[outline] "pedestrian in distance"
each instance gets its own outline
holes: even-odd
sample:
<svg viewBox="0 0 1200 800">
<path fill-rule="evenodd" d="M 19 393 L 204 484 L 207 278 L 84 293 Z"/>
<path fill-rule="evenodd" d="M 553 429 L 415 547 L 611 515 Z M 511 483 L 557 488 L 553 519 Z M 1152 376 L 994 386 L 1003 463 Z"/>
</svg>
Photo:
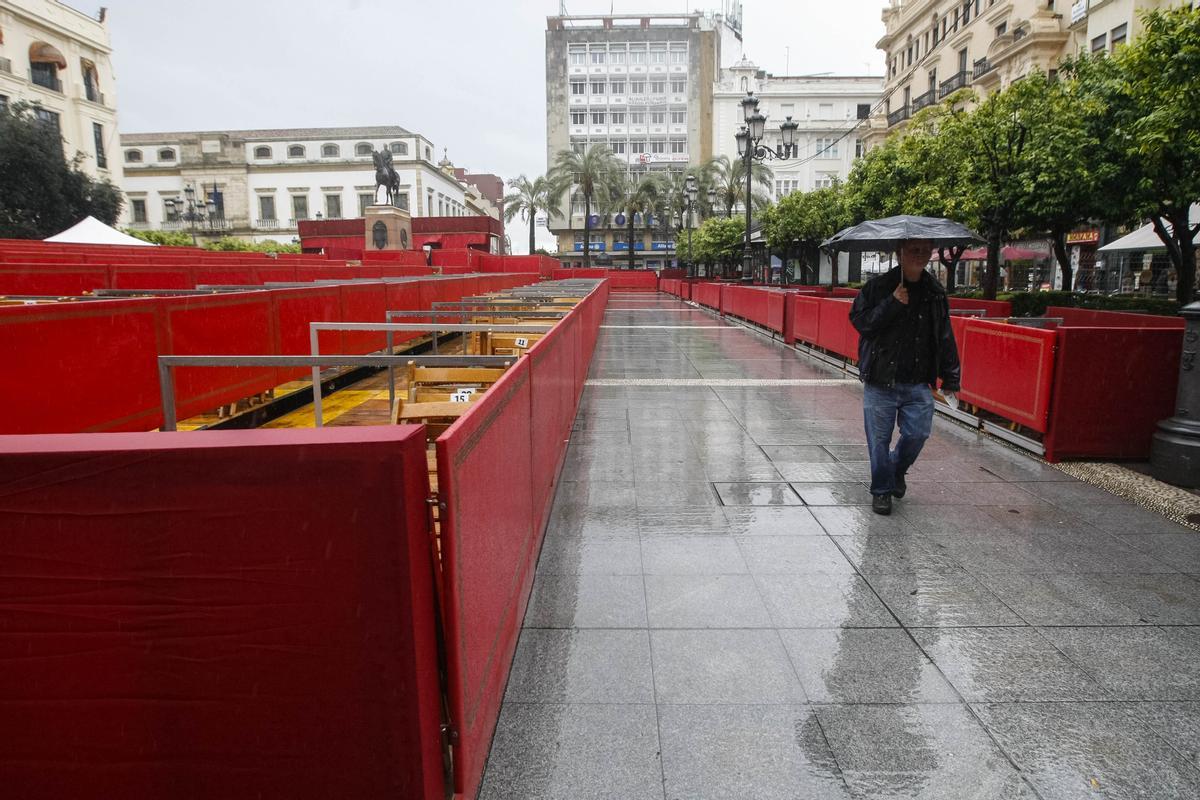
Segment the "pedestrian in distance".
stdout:
<svg viewBox="0 0 1200 800">
<path fill-rule="evenodd" d="M 900 265 L 866 283 L 852 305 L 849 318 L 859 333 L 859 372 L 864 385 L 864 423 L 870 461 L 872 506 L 874 512 L 885 516 L 892 512 L 892 498 L 903 498 L 907 490 L 906 474 L 916 460 L 931 433 L 934 409 L 933 390 L 940 378 L 942 391 L 951 400 L 960 387 L 960 365 L 945 288 L 925 269 L 935 242 L 921 239 L 903 241 L 899 246 Z M 893 449 L 891 442 L 898 425 L 900 435 Z"/>
</svg>

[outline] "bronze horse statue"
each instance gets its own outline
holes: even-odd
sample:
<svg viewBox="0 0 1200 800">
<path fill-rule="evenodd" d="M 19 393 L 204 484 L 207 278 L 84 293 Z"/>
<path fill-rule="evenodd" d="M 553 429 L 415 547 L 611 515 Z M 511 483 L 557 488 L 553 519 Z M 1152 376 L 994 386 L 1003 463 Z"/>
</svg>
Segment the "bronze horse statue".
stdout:
<svg viewBox="0 0 1200 800">
<path fill-rule="evenodd" d="M 382 151 L 371 151 L 376 170 L 375 176 L 376 180 L 375 191 L 377 197 L 379 186 L 384 186 L 386 190 L 386 205 L 394 205 L 399 189 L 399 177 L 393 166 L 392 153 L 386 149 Z"/>
</svg>

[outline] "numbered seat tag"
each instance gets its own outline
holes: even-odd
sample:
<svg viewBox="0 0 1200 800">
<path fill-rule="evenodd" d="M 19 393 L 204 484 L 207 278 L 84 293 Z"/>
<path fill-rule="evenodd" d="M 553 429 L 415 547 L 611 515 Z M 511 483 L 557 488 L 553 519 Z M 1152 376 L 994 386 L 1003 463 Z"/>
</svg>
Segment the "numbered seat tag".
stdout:
<svg viewBox="0 0 1200 800">
<path fill-rule="evenodd" d="M 515 347 L 520 348 L 528 348 L 528 339 L 523 337 L 519 337 L 515 339 Z"/>
<path fill-rule="evenodd" d="M 455 391 L 451 394 L 450 399 L 451 402 L 460 403 L 471 402 L 472 397 L 476 391 L 474 388 L 463 388 Z"/>
</svg>

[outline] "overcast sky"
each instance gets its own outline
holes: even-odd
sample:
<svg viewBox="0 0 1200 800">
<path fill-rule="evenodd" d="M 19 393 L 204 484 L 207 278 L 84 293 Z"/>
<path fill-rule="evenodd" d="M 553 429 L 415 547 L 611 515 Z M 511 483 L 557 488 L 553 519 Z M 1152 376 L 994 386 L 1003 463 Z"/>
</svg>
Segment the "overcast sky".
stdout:
<svg viewBox="0 0 1200 800">
<path fill-rule="evenodd" d="M 119 123 L 122 132 L 396 124 L 428 137 L 459 166 L 508 178 L 524 173 L 532 177 L 545 171 L 544 29 L 546 15 L 558 14 L 559 0 L 324 0 L 203 0 L 102 0 L 107 5 L 117 78 Z M 882 74 L 882 58 L 873 45 L 883 33 L 880 13 L 887 0 L 745 0 L 743 33 L 746 56 L 774 74 Z M 568 13 L 675 12 L 718 9 L 723 0 L 695 3 L 651 0 L 567 0 Z M 527 236 L 517 221 L 509 230 L 515 252 L 525 250 Z M 73 0 L 71 4 L 93 15 L 98 8 Z M 538 244 L 551 238 L 543 231 Z"/>
</svg>

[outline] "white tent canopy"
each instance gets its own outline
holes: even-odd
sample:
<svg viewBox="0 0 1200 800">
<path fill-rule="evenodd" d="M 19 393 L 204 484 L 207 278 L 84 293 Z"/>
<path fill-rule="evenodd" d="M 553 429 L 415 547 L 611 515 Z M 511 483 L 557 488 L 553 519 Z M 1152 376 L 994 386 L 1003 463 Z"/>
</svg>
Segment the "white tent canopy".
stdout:
<svg viewBox="0 0 1200 800">
<path fill-rule="evenodd" d="M 1121 238 L 1099 248 L 1099 252 L 1166 250 L 1165 245 L 1156 233 L 1152 224 L 1149 223 Z M 1189 210 L 1189 223 L 1193 225 L 1200 223 L 1200 204 L 1193 204 Z M 1169 223 L 1166 230 L 1171 231 Z"/>
<path fill-rule="evenodd" d="M 92 216 L 88 216 L 73 226 L 53 236 L 46 238 L 46 242 L 77 244 L 114 245 L 157 246 L 150 243 L 128 235 L 98 220 Z"/>
</svg>

